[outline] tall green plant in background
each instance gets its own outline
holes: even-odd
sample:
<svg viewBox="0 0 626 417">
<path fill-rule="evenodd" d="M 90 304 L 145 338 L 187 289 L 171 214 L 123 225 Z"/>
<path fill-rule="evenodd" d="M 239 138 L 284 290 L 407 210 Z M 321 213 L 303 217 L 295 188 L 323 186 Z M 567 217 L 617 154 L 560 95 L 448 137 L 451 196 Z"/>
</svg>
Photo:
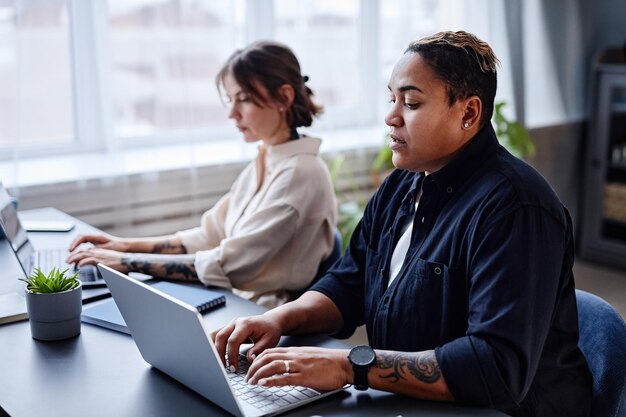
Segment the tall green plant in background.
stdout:
<svg viewBox="0 0 626 417">
<path fill-rule="evenodd" d="M 353 232 L 363 215 L 366 202 L 361 199 L 356 197 L 358 193 L 357 187 L 355 186 L 350 169 L 343 169 L 343 173 L 348 177 L 347 180 L 351 183 L 350 192 L 352 198 L 342 201 L 338 184 L 338 176 L 344 165 L 345 158 L 342 154 L 338 154 L 330 161 L 330 172 L 332 184 L 339 201 L 338 206 L 338 222 L 337 226 L 342 237 L 342 254 L 346 249 Z"/>
<path fill-rule="evenodd" d="M 390 135 L 388 132 L 385 136 L 385 142 L 379 151 L 376 157 L 372 166 L 372 171 L 376 173 L 380 173 L 388 171 L 393 169 L 394 167 L 392 160 L 393 154 L 391 148 L 389 147 Z"/>
<path fill-rule="evenodd" d="M 534 143 L 524 126 L 515 121 L 511 121 L 502 114 L 502 110 L 506 103 L 504 102 L 497 102 L 495 106 L 493 119 L 492 119 L 496 134 L 501 144 L 514 155 L 520 158 L 527 156 L 534 156 L 536 151 Z"/>
</svg>

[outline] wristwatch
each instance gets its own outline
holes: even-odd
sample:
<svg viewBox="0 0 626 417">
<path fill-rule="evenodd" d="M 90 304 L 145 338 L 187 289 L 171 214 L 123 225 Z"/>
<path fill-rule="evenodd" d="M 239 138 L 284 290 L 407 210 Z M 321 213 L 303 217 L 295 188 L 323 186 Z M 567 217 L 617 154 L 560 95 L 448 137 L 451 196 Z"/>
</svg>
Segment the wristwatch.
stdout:
<svg viewBox="0 0 626 417">
<path fill-rule="evenodd" d="M 369 386 L 368 381 L 368 370 L 374 363 L 376 358 L 375 351 L 370 346 L 364 345 L 353 347 L 349 352 L 348 359 L 352 366 L 354 373 L 354 388 L 358 390 L 367 390 Z"/>
</svg>

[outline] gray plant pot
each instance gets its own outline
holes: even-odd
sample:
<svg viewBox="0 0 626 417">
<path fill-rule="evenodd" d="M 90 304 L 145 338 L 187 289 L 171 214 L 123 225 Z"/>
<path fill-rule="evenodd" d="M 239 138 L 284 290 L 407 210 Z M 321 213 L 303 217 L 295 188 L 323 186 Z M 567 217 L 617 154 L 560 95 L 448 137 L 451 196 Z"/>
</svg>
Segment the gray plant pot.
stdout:
<svg viewBox="0 0 626 417">
<path fill-rule="evenodd" d="M 79 286 L 71 290 L 58 293 L 32 293 L 26 290 L 26 301 L 29 318 L 32 338 L 40 340 L 49 341 L 68 339 L 79 334 L 81 329 L 81 323 L 80 319 L 82 310 L 82 282 L 79 281 Z"/>
</svg>

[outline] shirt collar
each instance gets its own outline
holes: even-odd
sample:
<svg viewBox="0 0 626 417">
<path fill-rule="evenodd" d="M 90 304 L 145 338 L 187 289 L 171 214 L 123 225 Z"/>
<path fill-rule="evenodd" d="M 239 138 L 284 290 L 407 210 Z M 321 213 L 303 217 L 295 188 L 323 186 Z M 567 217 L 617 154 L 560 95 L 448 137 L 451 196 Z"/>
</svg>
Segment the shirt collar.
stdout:
<svg viewBox="0 0 626 417">
<path fill-rule="evenodd" d="M 268 167 L 274 166 L 280 162 L 293 156 L 298 155 L 307 154 L 317 156 L 319 153 L 319 149 L 321 144 L 321 140 L 317 138 L 309 137 L 305 135 L 301 135 L 300 139 L 296 140 L 291 140 L 281 144 L 268 147 L 267 150 L 266 163 Z"/>
<path fill-rule="evenodd" d="M 411 187 L 403 199 L 401 205 L 401 209 L 409 213 L 413 213 L 414 211 L 415 203 L 418 193 L 421 189 L 424 177 L 424 174 L 420 172 L 421 173 L 415 173 L 412 183 Z"/>
<path fill-rule="evenodd" d="M 499 148 L 499 144 L 491 123 L 487 123 L 469 142 L 451 161 L 438 171 L 428 176 L 430 181 L 434 183 L 440 190 L 448 194 L 452 194 L 483 164 L 485 160 Z"/>
</svg>

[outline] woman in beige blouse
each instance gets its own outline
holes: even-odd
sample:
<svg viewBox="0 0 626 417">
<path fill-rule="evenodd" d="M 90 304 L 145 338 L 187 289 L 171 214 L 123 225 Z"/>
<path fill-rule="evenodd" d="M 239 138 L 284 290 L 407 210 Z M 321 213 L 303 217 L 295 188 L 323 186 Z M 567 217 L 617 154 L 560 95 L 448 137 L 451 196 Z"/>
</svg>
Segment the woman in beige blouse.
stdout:
<svg viewBox="0 0 626 417">
<path fill-rule="evenodd" d="M 162 278 L 189 281 L 199 280 L 206 285 L 233 289 L 235 293 L 268 307 L 274 307 L 290 300 L 293 294 L 307 287 L 315 275 L 319 265 L 332 251 L 336 214 L 336 203 L 327 167 L 319 156 L 320 139 L 298 134 L 297 128 L 310 125 L 321 109 L 311 100 L 312 92 L 305 84 L 308 78 L 302 75 L 297 59 L 288 47 L 274 42 L 257 42 L 233 53 L 216 77 L 217 88 L 223 92 L 230 107 L 229 118 L 233 119 L 246 142 L 261 141 L 257 158 L 244 169 L 226 195 L 213 207 L 204 213 L 199 227 L 166 236 L 139 238 L 121 238 L 106 234 L 79 236 L 70 246 L 69 262 L 79 266 L 102 263 L 123 272 L 139 272 Z M 80 250 L 79 244 L 91 241 L 95 246 L 87 250 Z"/>
</svg>

